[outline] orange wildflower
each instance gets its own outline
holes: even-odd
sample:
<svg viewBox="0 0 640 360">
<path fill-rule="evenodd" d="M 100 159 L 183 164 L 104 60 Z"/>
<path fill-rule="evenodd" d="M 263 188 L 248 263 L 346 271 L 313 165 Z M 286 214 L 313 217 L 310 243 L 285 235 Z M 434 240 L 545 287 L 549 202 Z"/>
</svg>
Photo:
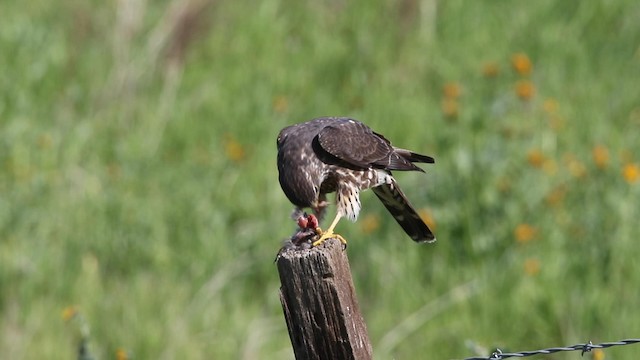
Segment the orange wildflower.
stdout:
<svg viewBox="0 0 640 360">
<path fill-rule="evenodd" d="M 575 156 L 574 154 L 570 153 L 564 153 L 562 157 L 565 168 L 568 169 L 569 173 L 575 177 L 579 177 L 587 172 L 584 166 Z"/>
<path fill-rule="evenodd" d="M 605 352 L 601 349 L 594 349 L 592 352 L 592 359 L 595 360 L 604 360 L 605 358 Z"/>
<path fill-rule="evenodd" d="M 540 261 L 534 258 L 530 258 L 525 260 L 524 265 L 524 270 L 526 274 L 530 276 L 534 276 L 538 274 L 540 271 Z"/>
<path fill-rule="evenodd" d="M 538 168 L 541 168 L 546 160 L 546 158 L 543 153 L 539 150 L 535 149 L 528 151 L 527 158 L 527 160 L 531 166 Z"/>
<path fill-rule="evenodd" d="M 359 221 L 361 229 L 364 234 L 370 234 L 377 230 L 380 226 L 380 218 L 378 215 L 374 214 L 369 214 L 365 216 Z"/>
<path fill-rule="evenodd" d="M 623 176 L 625 180 L 626 181 L 630 184 L 636 183 L 636 182 L 640 181 L 640 166 L 637 164 L 633 163 L 629 163 L 624 166 L 623 171 Z"/>
<path fill-rule="evenodd" d="M 76 307 L 72 306 L 67 306 L 69 307 L 64 308 L 61 314 L 61 316 L 64 321 L 68 321 L 75 317 L 78 313 L 78 311 Z"/>
<path fill-rule="evenodd" d="M 443 90 L 443 94 L 445 98 L 452 99 L 456 99 L 460 96 L 462 91 L 461 88 L 460 84 L 456 82 L 449 82 L 444 85 Z"/>
<path fill-rule="evenodd" d="M 516 83 L 515 88 L 516 95 L 522 100 L 530 100 L 535 94 L 535 87 L 533 83 L 531 81 L 527 80 L 521 80 Z"/>
<path fill-rule="evenodd" d="M 545 198 L 546 203 L 551 206 L 555 206 L 559 204 L 563 201 L 566 194 L 566 187 L 561 185 L 557 187 L 547 194 Z"/>
<path fill-rule="evenodd" d="M 126 350 L 120 348 L 116 350 L 116 360 L 127 360 L 129 359 L 129 355 Z"/>
<path fill-rule="evenodd" d="M 526 54 L 522 53 L 517 53 L 512 56 L 511 63 L 512 61 L 512 66 L 517 73 L 521 75 L 525 76 L 529 75 L 532 71 L 532 62 Z"/>
<path fill-rule="evenodd" d="M 521 244 L 524 244 L 533 240 L 537 233 L 537 229 L 529 224 L 523 223 L 517 226 L 514 232 L 515 237 L 517 242 Z"/>
<path fill-rule="evenodd" d="M 586 168 L 583 163 L 578 160 L 573 158 L 568 160 L 567 166 L 571 175 L 577 178 L 581 178 L 585 176 L 587 172 Z"/>
<path fill-rule="evenodd" d="M 483 76 L 489 78 L 497 77 L 499 73 L 499 66 L 494 62 L 488 62 L 483 65 L 482 72 Z"/>
<path fill-rule="evenodd" d="M 225 151 L 227 158 L 235 162 L 239 162 L 245 159 L 245 153 L 244 148 L 233 136 L 227 135 L 224 145 Z"/>
<path fill-rule="evenodd" d="M 593 160 L 597 167 L 604 169 L 608 165 L 609 159 L 609 153 L 607 148 L 601 145 L 598 145 L 593 148 L 592 152 L 592 156 Z"/>
</svg>

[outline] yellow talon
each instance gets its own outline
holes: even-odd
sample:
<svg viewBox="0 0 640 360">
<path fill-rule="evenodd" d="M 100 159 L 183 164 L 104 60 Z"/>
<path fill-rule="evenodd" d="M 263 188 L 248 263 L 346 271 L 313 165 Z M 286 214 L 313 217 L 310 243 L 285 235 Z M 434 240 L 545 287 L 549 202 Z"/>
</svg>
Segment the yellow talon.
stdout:
<svg viewBox="0 0 640 360">
<path fill-rule="evenodd" d="M 337 239 L 342 242 L 346 247 L 347 243 L 347 242 L 345 238 L 338 234 L 333 233 L 333 231 L 328 231 L 324 232 L 319 228 L 314 229 L 319 236 L 320 234 L 320 238 L 312 243 L 313 248 L 322 244 L 328 239 L 333 238 Z"/>
<path fill-rule="evenodd" d="M 323 232 L 319 226 L 315 230 L 316 234 L 321 236 L 320 238 L 312 243 L 312 246 L 315 247 L 320 245 L 330 238 L 335 238 L 342 242 L 346 248 L 347 242 L 345 238 L 338 234 L 335 234 L 333 230 L 342 216 L 340 212 L 338 212 L 335 218 L 327 231 Z"/>
</svg>

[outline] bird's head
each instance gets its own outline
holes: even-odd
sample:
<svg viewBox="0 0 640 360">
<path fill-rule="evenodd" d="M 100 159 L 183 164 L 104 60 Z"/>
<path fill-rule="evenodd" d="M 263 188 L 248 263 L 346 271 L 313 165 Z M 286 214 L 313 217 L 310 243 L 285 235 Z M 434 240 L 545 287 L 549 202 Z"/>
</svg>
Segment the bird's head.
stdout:
<svg viewBox="0 0 640 360">
<path fill-rule="evenodd" d="M 299 125 L 293 125 L 282 129 L 277 137 L 279 182 L 288 199 L 295 205 L 301 208 L 312 207 L 318 200 L 321 180 L 320 177 L 320 172 L 314 160 L 315 156 L 310 145 L 311 140 L 299 134 Z"/>
</svg>

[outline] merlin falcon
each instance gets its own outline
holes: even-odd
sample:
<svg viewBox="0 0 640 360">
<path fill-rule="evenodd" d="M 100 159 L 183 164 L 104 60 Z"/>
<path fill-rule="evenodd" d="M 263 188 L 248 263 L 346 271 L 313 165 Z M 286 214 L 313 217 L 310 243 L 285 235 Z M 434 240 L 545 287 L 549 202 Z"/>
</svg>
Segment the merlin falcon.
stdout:
<svg viewBox="0 0 640 360">
<path fill-rule="evenodd" d="M 311 208 L 318 220 L 322 220 L 328 205 L 327 194 L 336 192 L 336 216 L 326 232 L 316 228 L 320 238 L 312 244 L 318 245 L 328 238 L 337 238 L 346 243 L 342 237 L 333 232 L 340 218 L 345 217 L 355 222 L 361 209 L 360 192 L 367 189 L 371 189 L 407 234 L 416 242 L 432 242 L 436 240 L 434 235 L 415 210 L 399 187 L 391 171 L 424 171 L 413 163 L 435 163 L 434 158 L 392 146 L 390 141 L 361 122 L 354 119 L 343 117 L 322 117 L 287 127 L 281 130 L 277 138 L 279 182 L 288 199 L 295 205 L 294 218 L 302 216 L 304 208 Z"/>
</svg>

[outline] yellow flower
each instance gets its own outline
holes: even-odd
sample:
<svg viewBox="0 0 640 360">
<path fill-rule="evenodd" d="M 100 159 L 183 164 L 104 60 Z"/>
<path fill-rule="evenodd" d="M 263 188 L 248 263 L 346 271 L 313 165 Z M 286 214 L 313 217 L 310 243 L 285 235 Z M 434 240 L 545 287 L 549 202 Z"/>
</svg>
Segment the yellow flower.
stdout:
<svg viewBox="0 0 640 360">
<path fill-rule="evenodd" d="M 564 160 L 571 175 L 578 178 L 583 178 L 586 174 L 586 167 L 577 159 L 572 155 L 572 154 L 568 153 L 564 155 Z"/>
<path fill-rule="evenodd" d="M 458 103 L 455 99 L 446 98 L 442 100 L 441 107 L 443 113 L 445 117 L 452 119 L 454 119 L 458 117 L 459 113 L 459 108 Z"/>
<path fill-rule="evenodd" d="M 126 350 L 120 348 L 116 350 L 116 360 L 128 360 L 129 358 L 129 356 Z"/>
<path fill-rule="evenodd" d="M 531 81 L 527 80 L 521 80 L 516 83 L 515 88 L 516 95 L 522 100 L 530 100 L 535 94 L 535 87 L 533 83 Z"/>
<path fill-rule="evenodd" d="M 68 321 L 75 317 L 76 316 L 78 312 L 76 307 L 72 306 L 67 306 L 69 307 L 64 308 L 61 314 L 61 316 L 64 321 Z"/>
<path fill-rule="evenodd" d="M 521 244 L 524 244 L 533 240 L 537 233 L 537 229 L 529 224 L 523 223 L 517 226 L 514 232 L 515 237 L 517 242 Z"/>
<path fill-rule="evenodd" d="M 239 162 L 245 159 L 245 153 L 244 148 L 232 135 L 227 135 L 224 143 L 225 151 L 227 158 L 235 162 Z"/>
<path fill-rule="evenodd" d="M 378 215 L 374 214 L 369 214 L 365 216 L 360 220 L 360 225 L 361 229 L 364 234 L 370 234 L 372 233 L 379 228 L 380 224 L 380 219 Z"/>
<path fill-rule="evenodd" d="M 524 76 L 529 75 L 532 71 L 532 62 L 526 54 L 522 53 L 517 53 L 512 56 L 511 62 L 512 60 L 512 66 L 517 73 Z"/>
<path fill-rule="evenodd" d="M 483 76 L 489 78 L 497 77 L 499 73 L 499 67 L 497 63 L 493 62 L 488 62 L 483 65 L 482 72 Z"/>
<path fill-rule="evenodd" d="M 594 349 L 592 352 L 592 359 L 595 360 L 604 360 L 605 358 L 605 352 L 601 349 Z"/>
<path fill-rule="evenodd" d="M 462 91 L 461 88 L 460 84 L 456 82 L 449 82 L 444 85 L 443 90 L 443 94 L 445 98 L 452 99 L 456 99 L 460 96 Z"/>
<path fill-rule="evenodd" d="M 273 103 L 273 108 L 276 113 L 283 113 L 287 111 L 288 107 L 288 98 L 283 95 L 279 95 L 274 98 Z"/>
<path fill-rule="evenodd" d="M 525 260 L 524 265 L 524 270 L 526 274 L 530 276 L 534 276 L 538 274 L 540 271 L 540 261 L 534 258 L 530 258 Z"/>
<path fill-rule="evenodd" d="M 592 156 L 593 160 L 597 167 L 604 169 L 608 165 L 609 159 L 609 153 L 607 148 L 601 145 L 597 145 L 599 146 L 594 147 L 592 151 Z"/>
<path fill-rule="evenodd" d="M 640 181 L 640 166 L 638 166 L 638 164 L 633 163 L 629 163 L 624 166 L 623 171 L 623 176 L 626 181 L 630 184 L 636 183 L 636 182 Z"/>
<path fill-rule="evenodd" d="M 587 173 L 587 168 L 580 161 L 573 159 L 575 160 L 569 161 L 568 168 L 569 166 L 569 172 L 574 176 L 578 178 L 584 177 Z"/>
<path fill-rule="evenodd" d="M 538 168 L 541 168 L 545 162 L 546 161 L 546 157 L 544 155 L 541 151 L 537 149 L 533 149 L 528 152 L 527 156 L 527 160 L 531 166 Z"/>
<path fill-rule="evenodd" d="M 418 210 L 418 214 L 419 214 L 421 219 L 427 224 L 432 231 L 436 231 L 437 225 L 430 211 L 426 209 L 422 209 Z"/>
</svg>

